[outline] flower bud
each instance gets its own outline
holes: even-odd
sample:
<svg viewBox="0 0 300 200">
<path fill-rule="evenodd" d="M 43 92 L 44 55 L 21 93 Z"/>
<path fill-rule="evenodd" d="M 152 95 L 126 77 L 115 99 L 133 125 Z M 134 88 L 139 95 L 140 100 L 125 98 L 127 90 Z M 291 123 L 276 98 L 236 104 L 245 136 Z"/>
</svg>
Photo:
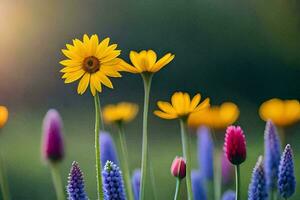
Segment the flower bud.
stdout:
<svg viewBox="0 0 300 200">
<path fill-rule="evenodd" d="M 175 177 L 179 177 L 177 178 L 183 179 L 186 175 L 186 165 L 185 160 L 181 157 L 175 157 L 175 159 L 173 161 L 171 168 L 171 174 Z"/>
<path fill-rule="evenodd" d="M 64 156 L 64 143 L 62 133 L 62 121 L 60 116 L 58 112 L 54 109 L 50 109 L 47 113 L 44 119 L 43 124 L 43 131 L 42 150 L 42 154 L 44 159 L 51 162 L 57 162 L 62 160 Z"/>
<path fill-rule="evenodd" d="M 237 165 L 238 165 L 244 162 L 246 158 L 246 144 L 245 137 L 241 128 L 242 127 L 236 126 L 229 126 L 226 131 L 224 147 L 224 151 L 228 159 L 232 164 Z"/>
</svg>

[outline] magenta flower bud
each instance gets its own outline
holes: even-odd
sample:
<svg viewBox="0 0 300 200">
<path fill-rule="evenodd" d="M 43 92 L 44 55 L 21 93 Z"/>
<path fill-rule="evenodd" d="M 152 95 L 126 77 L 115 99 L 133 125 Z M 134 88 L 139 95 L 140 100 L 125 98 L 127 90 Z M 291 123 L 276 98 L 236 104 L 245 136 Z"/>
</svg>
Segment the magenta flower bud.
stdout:
<svg viewBox="0 0 300 200">
<path fill-rule="evenodd" d="M 246 157 L 246 142 L 245 137 L 241 128 L 242 127 L 236 126 L 229 126 L 226 131 L 224 147 L 224 151 L 227 158 L 231 163 L 235 165 L 239 165 L 245 161 Z"/>
<path fill-rule="evenodd" d="M 175 159 L 173 161 L 171 168 L 171 174 L 175 177 L 179 177 L 177 178 L 183 179 L 186 175 L 186 164 L 185 160 L 181 157 L 175 157 Z"/>
<path fill-rule="evenodd" d="M 64 156 L 64 144 L 62 132 L 62 121 L 60 116 L 58 112 L 54 109 L 50 109 L 47 113 L 44 118 L 43 124 L 42 153 L 43 158 L 48 161 L 53 162 L 57 162 L 62 160 Z"/>
</svg>

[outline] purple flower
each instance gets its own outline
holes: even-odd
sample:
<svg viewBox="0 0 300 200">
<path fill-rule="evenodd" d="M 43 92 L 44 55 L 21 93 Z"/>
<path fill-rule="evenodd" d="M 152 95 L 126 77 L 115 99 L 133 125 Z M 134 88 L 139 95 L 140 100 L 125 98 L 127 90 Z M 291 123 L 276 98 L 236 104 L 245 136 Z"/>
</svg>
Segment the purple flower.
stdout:
<svg viewBox="0 0 300 200">
<path fill-rule="evenodd" d="M 209 129 L 207 127 L 203 126 L 197 130 L 198 140 L 198 157 L 199 165 L 201 170 L 202 176 L 206 180 L 213 180 L 213 162 L 214 146 Z"/>
<path fill-rule="evenodd" d="M 286 145 L 285 149 L 281 157 L 279 168 L 278 183 L 279 194 L 284 198 L 286 199 L 290 197 L 294 194 L 296 185 L 295 174 L 294 176 L 294 171 L 293 154 L 291 146 L 289 144 L 287 145 Z"/>
<path fill-rule="evenodd" d="M 107 161 L 111 161 L 117 165 L 119 165 L 118 157 L 117 154 L 115 146 L 113 139 L 109 133 L 101 131 L 100 134 L 100 153 L 102 168 L 103 168 Z"/>
<path fill-rule="evenodd" d="M 68 200 L 88 200 L 88 198 L 85 192 L 84 185 L 84 181 L 83 174 L 80 168 L 78 163 L 74 161 L 72 164 L 72 165 L 68 179 L 67 192 L 68 196 Z"/>
<path fill-rule="evenodd" d="M 235 196 L 235 192 L 231 190 L 227 190 L 224 194 L 223 193 L 222 200 L 235 200 L 236 194 Z"/>
<path fill-rule="evenodd" d="M 103 179 L 104 199 L 105 200 L 126 200 L 126 196 L 124 186 L 122 175 L 121 171 L 120 171 L 119 167 L 112 162 L 111 161 L 107 161 L 102 172 Z"/>
<path fill-rule="evenodd" d="M 222 183 L 226 185 L 232 183 L 234 175 L 234 170 L 233 166 L 228 160 L 225 154 L 222 154 L 221 160 L 222 174 Z"/>
<path fill-rule="evenodd" d="M 141 171 L 140 169 L 136 169 L 133 173 L 132 178 L 132 186 L 134 195 L 134 199 L 137 200 L 139 200 L 139 196 L 140 184 L 141 175 Z"/>
<path fill-rule="evenodd" d="M 280 140 L 278 136 L 277 130 L 275 126 L 272 122 L 272 121 L 268 120 L 266 124 L 264 136 L 265 144 L 265 162 L 264 160 L 265 165 L 265 169 L 267 185 L 269 190 L 275 189 L 277 185 L 278 173 L 279 168 L 281 151 L 281 147 Z"/>
<path fill-rule="evenodd" d="M 201 175 L 198 170 L 193 170 L 191 173 L 192 190 L 194 198 L 194 200 L 205 200 L 207 199 L 205 189 L 203 178 L 202 179 Z"/>
<path fill-rule="evenodd" d="M 267 200 L 268 196 L 268 192 L 267 192 L 265 175 L 263 163 L 262 156 L 260 156 L 253 171 L 252 176 L 251 182 L 249 186 L 248 196 L 248 200 Z"/>
<path fill-rule="evenodd" d="M 43 121 L 43 125 L 42 154 L 43 158 L 48 161 L 53 162 L 57 162 L 62 160 L 64 156 L 64 144 L 62 132 L 62 121 L 60 116 L 58 112 L 54 109 L 50 109 L 45 116 Z"/>
</svg>

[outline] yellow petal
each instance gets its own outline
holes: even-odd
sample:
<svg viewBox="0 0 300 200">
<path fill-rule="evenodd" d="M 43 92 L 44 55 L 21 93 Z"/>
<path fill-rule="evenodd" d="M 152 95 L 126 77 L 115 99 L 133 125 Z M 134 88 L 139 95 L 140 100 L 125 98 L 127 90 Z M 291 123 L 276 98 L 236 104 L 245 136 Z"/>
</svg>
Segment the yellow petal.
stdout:
<svg viewBox="0 0 300 200">
<path fill-rule="evenodd" d="M 119 65 L 120 65 L 120 67 L 119 71 L 123 71 L 133 73 L 139 73 L 143 72 L 141 70 L 134 67 L 129 64 L 123 60 L 122 60 Z"/>
<path fill-rule="evenodd" d="M 170 103 L 161 101 L 158 101 L 157 104 L 160 109 L 165 112 L 168 113 L 176 114 L 176 110 L 174 109 Z"/>
<path fill-rule="evenodd" d="M 175 115 L 168 114 L 161 111 L 157 111 L 159 110 L 155 111 L 154 110 L 154 114 L 159 117 L 165 119 L 174 119 L 178 117 Z"/>
<path fill-rule="evenodd" d="M 160 70 L 160 69 L 166 65 L 174 59 L 175 55 L 173 55 L 170 53 L 168 53 L 156 62 L 151 69 L 152 72 L 156 72 Z"/>
<path fill-rule="evenodd" d="M 116 50 L 114 51 L 113 51 L 105 57 L 101 59 L 101 63 L 104 63 L 112 60 L 118 57 L 121 53 L 121 51 L 120 50 Z"/>
<path fill-rule="evenodd" d="M 178 114 L 183 114 L 184 106 L 184 100 L 183 93 L 181 92 L 177 92 L 175 93 L 174 93 L 171 99 L 172 104 L 174 108 Z"/>
<path fill-rule="evenodd" d="M 108 77 L 99 71 L 98 73 L 97 71 L 96 75 L 98 76 L 98 78 L 100 81 L 102 83 L 106 86 L 110 88 L 113 88 L 113 86 L 111 82 Z"/>
<path fill-rule="evenodd" d="M 156 53 L 152 50 L 148 50 L 147 55 L 148 60 L 149 64 L 150 69 L 155 63 L 157 59 L 157 57 Z"/>
<path fill-rule="evenodd" d="M 202 102 L 195 108 L 194 112 L 198 112 L 204 109 L 205 109 L 209 108 L 210 104 L 210 100 L 211 99 L 207 98 Z"/>
<path fill-rule="evenodd" d="M 90 77 L 90 73 L 85 73 L 81 80 L 80 81 L 78 85 L 77 90 L 78 94 L 83 94 L 86 90 L 89 84 Z"/>
<path fill-rule="evenodd" d="M 90 48 L 91 55 L 95 56 L 96 54 L 97 49 L 99 41 L 98 42 L 98 37 L 95 33 L 94 35 L 92 35 L 90 42 L 91 43 L 90 46 L 91 50 Z"/>
<path fill-rule="evenodd" d="M 115 68 L 117 67 L 113 66 L 101 66 L 100 71 L 106 75 L 106 76 L 115 77 L 121 77 L 121 75 Z"/>
<path fill-rule="evenodd" d="M 58 62 L 62 65 L 68 67 L 76 67 L 82 64 L 82 63 L 78 61 L 71 60 L 67 59 L 69 60 L 65 60 Z"/>
<path fill-rule="evenodd" d="M 191 102 L 190 106 L 190 110 L 194 110 L 199 103 L 201 99 L 201 95 L 199 94 L 198 94 L 194 96 Z"/>
<path fill-rule="evenodd" d="M 83 70 L 77 70 L 79 71 L 69 73 L 65 73 L 69 76 L 67 76 L 64 82 L 66 83 L 70 83 L 75 81 L 81 78 L 85 73 L 85 71 Z"/>
<path fill-rule="evenodd" d="M 140 56 L 137 52 L 133 51 L 131 51 L 129 56 L 130 58 L 131 63 L 140 71 L 142 71 L 141 63 L 140 60 Z"/>
<path fill-rule="evenodd" d="M 101 58 L 103 53 L 108 46 L 109 44 L 110 38 L 106 38 L 102 41 L 101 41 L 97 48 L 97 50 L 95 56 L 100 59 Z"/>
<path fill-rule="evenodd" d="M 76 66 L 78 67 L 65 67 L 59 71 L 63 73 L 68 73 L 77 71 L 83 68 L 80 66 Z"/>
<path fill-rule="evenodd" d="M 83 59 L 80 55 L 77 54 L 73 51 L 71 51 L 63 49 L 62 52 L 65 56 L 73 60 L 75 60 L 79 61 Z"/>
<path fill-rule="evenodd" d="M 90 85 L 91 83 L 97 91 L 101 92 L 102 90 L 101 84 L 99 79 L 98 78 L 96 74 L 92 74 L 91 77 L 90 81 L 91 81 Z"/>
<path fill-rule="evenodd" d="M 104 58 L 110 54 L 117 48 L 117 44 L 113 44 L 107 47 L 99 58 L 100 60 Z"/>
</svg>

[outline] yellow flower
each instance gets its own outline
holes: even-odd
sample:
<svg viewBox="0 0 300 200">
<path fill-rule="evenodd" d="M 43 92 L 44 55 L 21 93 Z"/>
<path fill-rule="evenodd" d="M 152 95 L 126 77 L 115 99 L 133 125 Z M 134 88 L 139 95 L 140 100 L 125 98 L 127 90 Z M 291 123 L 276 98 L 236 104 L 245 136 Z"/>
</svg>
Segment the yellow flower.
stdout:
<svg viewBox="0 0 300 200">
<path fill-rule="evenodd" d="M 209 107 L 210 106 L 209 99 L 210 98 L 206 98 L 203 102 L 200 103 L 201 98 L 200 94 L 195 95 L 191 101 L 189 94 L 187 93 L 179 92 L 175 92 L 172 96 L 171 100 L 171 104 L 167 102 L 162 101 L 158 101 L 157 104 L 161 111 L 157 109 L 154 113 L 154 114 L 161 118 L 166 119 L 184 118 L 189 117 L 190 114 L 199 112 Z"/>
<path fill-rule="evenodd" d="M 118 58 L 121 52 L 120 50 L 116 50 L 117 44 L 109 45 L 110 38 L 106 38 L 100 42 L 97 35 L 93 35 L 89 38 L 86 34 L 83 37 L 83 41 L 76 39 L 73 40 L 73 45 L 69 44 L 66 44 L 66 49 L 62 50 L 63 54 L 69 59 L 64 60 L 59 63 L 65 66 L 60 72 L 64 73 L 63 78 L 65 83 L 71 83 L 80 79 L 77 89 L 78 94 L 83 94 L 86 90 L 89 85 L 90 89 L 93 96 L 95 97 L 96 91 L 101 92 L 102 90 L 102 84 L 110 88 L 113 88 L 113 85 L 108 77 L 121 77 L 119 66 L 121 59 Z"/>
<path fill-rule="evenodd" d="M 210 108 L 205 110 L 198 113 L 192 114 L 189 118 L 188 122 L 189 126 L 193 127 L 197 127 L 203 125 L 210 127 L 214 129 L 224 129 L 228 126 L 233 124 L 238 118 L 239 114 L 239 110 L 237 106 L 233 103 L 229 102 L 225 102 L 219 106 L 213 106 Z"/>
<path fill-rule="evenodd" d="M 103 112 L 104 121 L 107 123 L 116 123 L 125 122 L 125 123 L 129 122 L 135 118 L 138 112 L 138 105 L 133 103 L 123 102 L 113 105 L 111 104 L 104 107 Z"/>
<path fill-rule="evenodd" d="M 0 106 L 0 128 L 4 127 L 4 126 L 6 123 L 8 119 L 8 113 L 9 115 L 8 110 L 5 106 Z"/>
<path fill-rule="evenodd" d="M 277 125 L 280 126 L 286 126 L 291 125 L 299 121 L 300 119 L 300 105 L 298 100 L 283 100 L 275 98 L 269 100 L 265 102 L 260 106 L 259 113 L 261 118 L 266 121 L 270 119 L 271 120 Z"/>
<path fill-rule="evenodd" d="M 143 50 L 138 53 L 139 52 L 131 51 L 130 54 L 130 59 L 133 66 L 123 61 L 121 65 L 122 65 L 122 71 L 124 71 L 132 73 L 142 73 L 146 72 L 150 73 L 154 73 L 158 71 L 174 59 L 175 56 L 170 53 L 168 53 L 162 57 L 162 58 L 157 61 L 157 57 L 156 53 L 152 50 Z"/>
</svg>

